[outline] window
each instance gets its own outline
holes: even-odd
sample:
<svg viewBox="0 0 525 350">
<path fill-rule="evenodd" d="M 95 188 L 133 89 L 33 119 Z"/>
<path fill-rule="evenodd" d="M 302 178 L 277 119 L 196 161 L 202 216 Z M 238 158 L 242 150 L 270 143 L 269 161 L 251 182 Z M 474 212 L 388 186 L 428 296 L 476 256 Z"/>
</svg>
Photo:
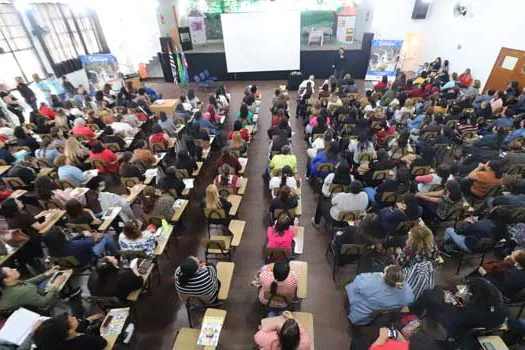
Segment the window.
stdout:
<svg viewBox="0 0 525 350">
<path fill-rule="evenodd" d="M 96 29 L 94 15 L 83 9 L 76 9 L 73 11 L 69 5 L 60 3 L 43 3 L 39 4 L 33 4 L 34 24 L 41 34 L 40 36 L 44 46 L 47 48 L 53 64 L 56 65 L 71 59 L 78 59 L 79 55 L 94 54 L 99 53 L 104 51 L 100 39 L 101 33 Z"/>
<path fill-rule="evenodd" d="M 43 67 L 32 42 L 14 6 L 10 4 L 0 4 L 0 76 L 2 80 L 10 89 L 16 87 L 15 77 L 22 76 L 27 81 L 31 81 L 31 75 L 37 72 L 40 76 L 44 75 Z"/>
</svg>

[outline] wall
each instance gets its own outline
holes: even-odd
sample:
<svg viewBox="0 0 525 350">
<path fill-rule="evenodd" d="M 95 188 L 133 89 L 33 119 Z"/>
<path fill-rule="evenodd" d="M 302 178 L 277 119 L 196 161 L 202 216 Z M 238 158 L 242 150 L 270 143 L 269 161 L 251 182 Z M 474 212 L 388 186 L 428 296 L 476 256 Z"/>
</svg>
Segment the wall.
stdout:
<svg viewBox="0 0 525 350">
<path fill-rule="evenodd" d="M 464 0 L 460 2 L 467 6 L 469 13 L 464 17 L 454 17 L 453 12 L 453 6 L 460 0 L 433 0 L 425 20 L 411 20 L 414 0 L 374 0 L 373 30 L 376 34 L 376 38 L 389 39 L 404 39 L 408 32 L 420 32 L 424 37 L 424 46 L 421 52 L 421 63 L 439 56 L 450 61 L 451 71 L 461 72 L 466 68 L 471 68 L 473 75 L 482 81 L 482 86 L 486 81 L 501 47 L 506 47 L 525 50 L 525 41 L 520 34 L 522 27 L 522 16 L 525 11 L 525 1 L 519 0 Z"/>
</svg>

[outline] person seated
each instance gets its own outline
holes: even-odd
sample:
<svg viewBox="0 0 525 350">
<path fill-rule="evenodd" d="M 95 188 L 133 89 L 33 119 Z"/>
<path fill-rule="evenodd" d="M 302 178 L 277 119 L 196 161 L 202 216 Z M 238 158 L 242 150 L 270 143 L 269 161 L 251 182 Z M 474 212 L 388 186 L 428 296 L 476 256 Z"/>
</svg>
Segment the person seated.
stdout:
<svg viewBox="0 0 525 350">
<path fill-rule="evenodd" d="M 75 166 L 83 170 L 86 170 L 90 168 L 86 161 L 89 157 L 89 152 L 77 139 L 73 137 L 69 137 L 65 142 L 64 146 L 64 150 L 63 154 L 71 161 L 70 164 Z"/>
<path fill-rule="evenodd" d="M 185 183 L 177 175 L 177 169 L 175 166 L 171 166 L 166 169 L 165 175 L 159 177 L 157 184 L 157 187 L 163 191 L 170 192 L 173 197 L 173 192 L 177 196 L 181 196 L 183 191 L 185 188 Z"/>
<path fill-rule="evenodd" d="M 500 160 L 492 160 L 485 163 L 481 163 L 472 171 L 468 175 L 468 180 L 462 183 L 463 192 L 467 194 L 471 194 L 478 198 L 485 198 L 493 186 L 498 186 L 503 184 L 502 175 L 503 177 L 504 163 Z"/>
<path fill-rule="evenodd" d="M 159 116 L 160 114 L 160 119 L 158 122 L 158 124 L 162 130 L 166 132 L 170 137 L 175 137 L 176 135 L 176 126 L 172 118 L 168 118 L 168 117 L 165 112 L 160 111 Z"/>
<path fill-rule="evenodd" d="M 126 149 L 127 144 L 125 140 L 121 137 L 117 135 L 115 135 L 114 130 L 111 126 L 106 126 L 100 138 L 104 144 L 109 143 L 114 143 L 118 144 L 119 148 L 122 150 Z"/>
<path fill-rule="evenodd" d="M 248 106 L 244 103 L 242 103 L 239 112 L 237 112 L 236 117 L 241 123 L 243 127 L 254 124 L 253 119 L 253 114 L 252 112 L 248 110 Z"/>
<path fill-rule="evenodd" d="M 299 202 L 299 198 L 288 186 L 284 186 L 280 188 L 277 196 L 272 200 L 269 209 L 272 222 L 276 219 L 272 215 L 276 209 L 281 209 L 287 211 L 296 208 Z"/>
<path fill-rule="evenodd" d="M 77 167 L 72 165 L 72 160 L 64 155 L 60 155 L 55 158 L 54 165 L 58 168 L 57 172 L 58 174 L 59 180 L 64 181 L 69 181 L 76 187 L 80 187 L 88 179 L 84 173 L 81 169 Z"/>
<path fill-rule="evenodd" d="M 377 158 L 368 163 L 368 167 L 363 165 L 358 168 L 358 172 L 355 177 L 359 179 L 371 187 L 375 187 L 383 183 L 387 179 L 373 179 L 374 173 L 377 171 L 381 171 L 390 170 L 395 167 L 395 163 L 389 156 L 387 151 L 383 150 L 379 150 L 377 153 Z"/>
<path fill-rule="evenodd" d="M 366 273 L 361 273 L 350 283 L 345 288 L 349 303 L 349 313 L 348 317 L 352 325 L 361 326 L 367 325 L 374 320 L 375 313 L 384 310 L 400 309 L 409 305 L 414 301 L 414 296 L 411 289 L 404 281 L 404 276 L 401 267 L 394 265 L 385 266 L 384 272 Z"/>
<path fill-rule="evenodd" d="M 28 147 L 31 153 L 34 154 L 35 152 L 40 146 L 36 139 L 26 133 L 26 132 L 22 126 L 18 126 L 14 128 L 14 135 L 16 139 L 16 143 L 13 145 L 20 147 Z"/>
<path fill-rule="evenodd" d="M 217 126 L 212 123 L 207 119 L 205 119 L 200 111 L 199 111 L 194 114 L 194 124 L 198 124 L 201 130 L 202 129 L 207 129 L 208 133 L 211 135 L 218 135 L 219 133 Z M 198 137 L 193 136 L 197 139 Z"/>
<path fill-rule="evenodd" d="M 68 222 L 72 224 L 84 225 L 88 225 L 94 228 L 98 227 L 102 222 L 101 220 L 97 218 L 93 212 L 89 209 L 84 208 L 81 202 L 75 199 L 69 199 L 65 204 L 65 208 Z"/>
<path fill-rule="evenodd" d="M 167 148 L 169 143 L 169 138 L 168 134 L 164 133 L 164 132 L 160 126 L 161 125 L 155 124 L 152 128 L 152 133 L 149 139 L 150 146 L 153 147 L 154 144 L 160 144 Z"/>
<path fill-rule="evenodd" d="M 273 108 L 272 111 L 272 116 L 271 123 L 272 127 L 276 127 L 277 126 L 284 120 L 286 120 L 288 123 L 288 118 L 286 117 L 285 110 L 281 108 L 276 108 L 278 109 Z"/>
<path fill-rule="evenodd" d="M 267 305 L 271 297 L 275 295 L 280 295 L 285 297 L 290 302 L 295 298 L 298 281 L 298 276 L 296 272 L 290 269 L 289 263 L 286 261 L 278 261 L 273 264 L 263 266 L 258 277 L 258 281 L 260 285 L 259 294 L 259 300 L 263 305 Z M 272 301 L 272 306 L 284 306 L 282 302 L 278 301 Z"/>
<path fill-rule="evenodd" d="M 439 256 L 439 250 L 434 240 L 434 236 L 432 232 L 428 227 L 416 225 L 408 231 L 408 237 L 403 248 L 397 248 L 396 251 L 397 255 L 395 260 L 397 265 L 401 266 L 403 268 L 411 267 L 418 263 L 429 261 L 432 264 Z"/>
<path fill-rule="evenodd" d="M 139 167 L 132 162 L 133 157 L 133 153 L 129 151 L 125 151 L 122 155 L 120 159 L 120 164 L 119 173 L 121 177 L 126 178 L 131 178 L 135 177 L 142 182 L 146 179 L 143 173 L 139 168 Z"/>
<path fill-rule="evenodd" d="M 226 92 L 224 85 L 223 86 L 222 84 L 217 87 L 215 95 L 216 100 L 219 105 L 221 110 L 223 110 L 227 113 L 229 111 L 231 95 L 230 94 Z"/>
<path fill-rule="evenodd" d="M 127 137 L 133 137 L 136 133 L 135 129 L 129 124 L 124 122 L 122 122 L 122 116 L 120 115 L 116 115 L 115 117 L 116 121 L 111 122 L 109 125 L 114 131 L 115 134 L 123 135 Z"/>
<path fill-rule="evenodd" d="M 233 126 L 233 130 L 230 131 L 227 136 L 227 140 L 231 140 L 232 139 L 235 132 L 239 132 L 241 137 L 245 142 L 249 142 L 250 140 L 250 135 L 247 129 L 244 128 L 241 122 L 242 121 L 236 120 Z"/>
<path fill-rule="evenodd" d="M 55 278 L 56 283 L 50 287 L 47 291 L 40 287 L 43 283 L 51 278 L 60 268 L 54 265 L 50 270 L 31 278 L 21 281 L 20 278 L 20 273 L 17 269 L 6 267 L 1 268 L 2 278 L 0 282 L 1 291 L 0 298 L 0 310 L 4 312 L 7 311 L 12 311 L 22 307 L 43 310 L 47 309 L 55 304 L 58 299 L 60 290 L 55 286 L 63 283 L 66 279 L 66 275 L 61 275 Z"/>
<path fill-rule="evenodd" d="M 86 206 L 99 216 L 103 214 L 107 210 L 114 207 L 121 207 L 118 217 L 122 222 L 126 222 L 130 220 L 134 220 L 135 216 L 129 204 L 123 196 L 105 190 L 104 192 L 100 177 L 96 177 L 87 183 L 86 186 L 89 190 L 86 194 Z M 115 229 L 117 232 L 121 232 L 118 226 L 117 219 L 113 220 L 113 224 L 117 223 Z"/>
<path fill-rule="evenodd" d="M 18 163 L 9 169 L 5 175 L 7 177 L 17 177 L 21 179 L 26 185 L 31 186 L 31 185 L 36 177 L 34 166 L 31 162 L 24 160 L 16 162 Z"/>
<path fill-rule="evenodd" d="M 304 329 L 298 320 L 294 319 L 292 314 L 290 311 L 286 311 L 282 314 L 285 320 L 282 325 L 277 324 L 273 324 L 266 326 L 261 326 L 258 331 L 254 336 L 254 340 L 257 345 L 259 350 L 276 349 L 285 349 L 308 350 L 312 347 L 310 336 Z"/>
<path fill-rule="evenodd" d="M 55 123 L 51 120 L 43 115 L 37 112 L 33 112 L 35 113 L 31 116 L 34 117 L 33 123 L 34 123 L 36 127 L 33 131 L 34 133 L 39 134 L 49 134 L 51 128 L 56 122 Z"/>
<path fill-rule="evenodd" d="M 473 278 L 466 281 L 466 287 L 454 295 L 452 291 L 439 286 L 425 292 L 418 299 L 411 308 L 411 312 L 420 317 L 426 312 L 427 317 L 436 321 L 445 328 L 448 336 L 452 337 L 461 348 L 478 348 L 480 344 L 470 347 L 466 344 L 477 344 L 477 337 L 472 332 L 474 328 L 494 329 L 504 323 L 506 316 L 506 309 L 503 303 L 502 296 L 495 286 L 483 278 Z"/>
<path fill-rule="evenodd" d="M 36 158 L 45 159 L 52 165 L 53 164 L 56 157 L 61 154 L 57 149 L 49 147 L 51 143 L 51 140 L 46 138 L 47 139 L 42 140 L 42 143 L 40 147 L 35 152 L 35 156 Z"/>
<path fill-rule="evenodd" d="M 217 125 L 220 121 L 221 117 L 219 114 L 218 110 L 218 106 L 214 96 L 210 96 L 209 99 L 209 103 L 207 108 L 207 112 L 205 112 L 202 116 L 203 119 L 207 120 L 214 125 Z"/>
<path fill-rule="evenodd" d="M 55 118 L 56 114 L 55 110 L 47 105 L 45 102 L 41 102 L 43 103 L 40 103 L 39 113 L 45 116 L 51 120 L 52 120 Z"/>
<path fill-rule="evenodd" d="M 267 232 L 267 241 L 266 248 L 282 248 L 287 250 L 291 252 L 293 247 L 293 240 L 297 233 L 297 227 L 293 226 L 292 228 L 292 219 L 287 215 L 281 215 L 276 221 L 273 226 L 268 227 Z"/>
<path fill-rule="evenodd" d="M 223 209 L 226 217 L 223 221 L 229 221 L 230 217 L 229 212 L 232 206 L 232 204 L 224 197 L 220 195 L 217 186 L 213 184 L 211 184 L 206 187 L 205 196 L 205 209 L 214 210 L 218 210 Z"/>
<path fill-rule="evenodd" d="M 232 152 L 236 152 L 240 155 L 246 154 L 247 150 L 248 150 L 248 146 L 244 140 L 242 139 L 241 134 L 237 131 L 232 134 L 232 136 L 231 140 L 227 141 L 227 146 Z"/>
<path fill-rule="evenodd" d="M 216 164 L 217 168 L 219 168 L 223 166 L 221 165 L 227 164 L 232 168 L 235 170 L 235 174 L 238 174 L 240 170 L 241 172 L 242 166 L 237 157 L 230 152 L 226 147 L 221 150 L 221 154 L 219 158 L 217 159 Z"/>
<path fill-rule="evenodd" d="M 440 164 L 435 173 L 430 173 L 426 175 L 415 176 L 415 181 L 417 184 L 417 188 L 418 192 L 423 193 L 429 192 L 433 191 L 436 187 L 444 187 L 445 183 L 450 180 L 454 179 L 451 174 L 451 170 L 449 165 L 445 164 Z"/>
<path fill-rule="evenodd" d="M 165 219 L 169 221 L 173 216 L 175 211 L 173 208 L 175 201 L 174 197 L 167 192 L 160 193 L 155 187 L 149 186 L 142 191 L 141 202 L 141 208 L 143 212 L 146 216 L 150 216 L 159 217 Z"/>
<path fill-rule="evenodd" d="M 56 183 L 51 177 L 42 175 L 44 176 L 38 176 L 34 182 L 36 194 L 39 200 L 45 201 L 49 201 L 51 200 L 55 201 L 60 205 L 64 205 L 70 200 L 74 199 L 82 203 L 85 203 L 85 199 L 83 195 L 76 195 L 76 196 L 72 194 L 73 188 L 68 188 L 64 190 L 60 189 Z"/>
<path fill-rule="evenodd" d="M 198 97 L 196 96 L 195 91 L 195 90 L 191 88 L 188 90 L 187 99 L 188 103 L 190 103 L 193 109 L 197 107 L 197 105 L 200 105 L 201 103 Z"/>
<path fill-rule="evenodd" d="M 479 220 L 475 217 L 469 217 L 457 223 L 454 228 L 450 227 L 445 230 L 443 241 L 441 248 L 446 252 L 451 252 L 453 249 L 458 248 L 464 252 L 471 253 L 475 252 L 481 239 L 487 239 L 493 241 L 495 241 L 500 232 L 505 232 L 504 224 L 496 218 L 486 218 Z"/>
<path fill-rule="evenodd" d="M 157 163 L 157 160 L 150 149 L 148 147 L 145 141 L 143 140 L 138 140 L 135 145 L 136 145 L 136 148 L 133 153 L 134 159 L 136 162 L 140 162 L 143 164 L 144 168 L 150 168 Z"/>
<path fill-rule="evenodd" d="M 275 126 L 270 127 L 267 131 L 267 135 L 271 140 L 274 136 L 279 135 L 284 131 L 287 138 L 291 138 L 292 136 L 292 131 L 289 122 L 287 118 L 282 118 L 279 124 Z"/>
<path fill-rule="evenodd" d="M 339 216 L 341 212 L 359 212 L 364 213 L 369 203 L 367 193 L 363 191 L 362 183 L 358 180 L 354 180 L 350 184 L 343 192 L 340 192 L 333 195 L 330 201 L 323 201 L 321 205 L 317 207 L 315 215 L 311 220 L 314 227 L 318 228 L 322 216 L 333 225 L 340 227 L 348 226 L 348 222 L 345 220 L 340 220 Z"/>
<path fill-rule="evenodd" d="M 71 349 L 82 350 L 101 350 L 105 349 L 108 343 L 102 336 L 93 334 L 86 334 L 80 330 L 83 328 L 87 328 L 90 318 L 80 324 L 76 317 L 64 313 L 47 319 L 34 331 L 33 340 L 39 350 Z M 96 316 L 100 319 L 104 316 L 100 314 Z"/>
<path fill-rule="evenodd" d="M 415 194 L 418 199 L 423 209 L 423 216 L 427 219 L 426 222 L 430 223 L 434 222 L 455 220 L 455 217 L 450 217 L 451 214 L 464 207 L 465 201 L 461 192 L 460 186 L 458 182 L 454 180 L 450 180 L 445 183 L 445 189 L 438 191 Z"/>
<path fill-rule="evenodd" d="M 215 178 L 213 182 L 219 189 L 229 189 L 235 193 L 240 186 L 240 178 L 236 175 L 232 175 L 232 168 L 227 164 L 223 164 L 219 170 L 219 174 Z"/>
<path fill-rule="evenodd" d="M 295 191 L 297 188 L 297 181 L 290 166 L 287 165 L 282 168 L 281 172 L 281 176 L 275 176 L 270 179 L 269 184 L 269 188 L 272 194 L 272 198 L 276 198 L 276 194 L 274 194 L 274 189 L 279 189 L 287 185 L 290 189 Z"/>
<path fill-rule="evenodd" d="M 190 256 L 181 262 L 175 272 L 175 288 L 180 299 L 183 300 L 183 296 L 199 298 L 208 303 L 213 304 L 217 299 L 220 288 L 220 282 L 218 279 L 216 269 L 214 265 L 208 265 L 201 261 L 196 256 Z"/>
<path fill-rule="evenodd" d="M 91 274 L 87 284 L 91 295 L 99 297 L 116 297 L 123 301 L 125 301 L 128 295 L 132 292 L 141 288 L 144 283 L 143 277 L 139 274 L 137 264 L 130 264 L 130 268 L 120 268 L 117 257 L 111 256 L 107 256 L 97 261 L 95 273 Z"/>
<path fill-rule="evenodd" d="M 291 150 L 291 143 L 289 139 L 288 138 L 287 131 L 281 129 L 276 131 L 276 134 L 272 135 L 272 139 L 270 143 L 269 150 L 269 155 L 268 159 L 271 160 L 274 152 L 279 153 L 281 152 L 283 147 L 285 146 L 289 146 Z"/>
<path fill-rule="evenodd" d="M 305 131 L 308 137 L 308 140 L 310 144 L 313 142 L 313 135 L 324 134 L 328 128 L 327 122 L 326 118 L 320 115 L 321 116 L 314 117 L 310 119 L 310 123 L 306 126 Z"/>
<path fill-rule="evenodd" d="M 4 142 L 0 142 L 0 160 L 2 160 L 8 165 L 10 165 L 16 161 L 16 158 L 10 153 L 8 149 L 8 145 Z"/>
<path fill-rule="evenodd" d="M 197 162 L 194 160 L 186 150 L 180 150 L 177 154 L 177 159 L 175 163 L 175 167 L 178 169 L 182 169 L 187 171 L 189 177 L 193 177 L 192 176 L 193 171 L 197 170 L 198 168 Z"/>
<path fill-rule="evenodd" d="M 396 126 L 394 125 L 389 125 L 387 121 L 383 120 L 380 124 L 381 128 L 376 133 L 376 142 L 378 147 L 386 147 L 387 145 L 386 141 L 387 141 L 389 137 L 394 136 L 396 133 Z"/>
<path fill-rule="evenodd" d="M 507 298 L 511 299 L 525 289 L 525 250 L 520 249 L 514 251 L 509 255 L 505 257 L 503 261 L 493 261 L 484 263 L 478 270 L 479 274 L 485 279 L 489 281 Z"/>
<path fill-rule="evenodd" d="M 130 220 L 132 221 L 125 222 L 122 233 L 119 236 L 119 245 L 121 250 L 128 251 L 141 251 L 150 256 L 153 254 L 156 246 L 156 239 L 155 235 L 148 230 L 141 231 L 140 223 L 135 220 Z"/>
<path fill-rule="evenodd" d="M 307 178 L 311 176 L 324 178 L 330 173 L 326 171 L 318 171 L 318 165 L 326 163 L 331 163 L 335 166 L 340 161 L 339 150 L 339 145 L 337 141 L 332 141 L 326 151 L 322 151 L 317 153 L 317 154 L 313 159 L 311 163 L 309 168 L 307 168 Z"/>
<path fill-rule="evenodd" d="M 328 129 L 324 132 L 323 137 L 317 137 L 316 139 L 312 140 L 310 148 L 307 151 L 309 159 L 313 159 L 320 151 L 324 150 L 329 147 L 330 143 L 334 140 L 334 132 L 330 129 Z"/>
<path fill-rule="evenodd" d="M 392 328 L 382 327 L 379 330 L 379 334 L 377 339 L 370 345 L 369 350 L 407 350 L 411 349 L 411 344 L 410 346 L 408 341 L 403 335 L 401 331 L 395 330 L 394 336 L 391 335 L 392 331 Z M 361 344 L 360 339 L 352 339 L 352 344 L 354 347 L 354 342 Z M 425 344 L 427 350 L 432 350 L 432 348 L 429 348 L 428 344 L 429 343 Z M 425 339 L 427 343 L 430 340 Z M 410 344 L 413 342 L 410 340 Z M 418 331 L 419 333 L 423 331 Z"/>
<path fill-rule="evenodd" d="M 87 138 L 90 144 L 92 142 L 96 139 L 96 135 L 95 133 L 90 127 L 86 126 L 86 121 L 82 118 L 76 118 L 74 122 L 74 126 L 71 130 L 72 135 L 77 137 L 79 136 L 83 136 Z"/>
<path fill-rule="evenodd" d="M 410 193 L 405 193 L 402 198 L 402 201 L 404 208 L 398 208 L 394 209 L 391 207 L 384 208 L 378 211 L 378 216 L 380 217 L 383 228 L 385 233 L 392 234 L 396 233 L 398 226 L 402 223 L 408 221 L 414 221 L 420 218 L 422 214 L 423 210 L 419 205 L 418 201 L 414 194 Z"/>
<path fill-rule="evenodd" d="M 101 160 L 105 162 L 105 166 L 96 166 L 97 170 L 102 174 L 117 174 L 119 167 L 119 162 L 117 157 L 115 153 L 108 149 L 105 149 L 101 142 L 97 141 L 94 144 L 90 152 L 89 153 L 89 157 L 91 161 L 97 159 Z"/>
</svg>

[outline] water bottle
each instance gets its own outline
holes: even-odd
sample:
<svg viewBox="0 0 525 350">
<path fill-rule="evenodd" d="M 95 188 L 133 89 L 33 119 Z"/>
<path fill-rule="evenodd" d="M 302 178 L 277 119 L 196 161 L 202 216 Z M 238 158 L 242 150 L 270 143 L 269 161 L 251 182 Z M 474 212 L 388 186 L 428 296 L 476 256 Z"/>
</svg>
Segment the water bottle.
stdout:
<svg viewBox="0 0 525 350">
<path fill-rule="evenodd" d="M 299 226 L 299 220 L 297 216 L 294 220 L 294 226 L 297 227 Z"/>
</svg>

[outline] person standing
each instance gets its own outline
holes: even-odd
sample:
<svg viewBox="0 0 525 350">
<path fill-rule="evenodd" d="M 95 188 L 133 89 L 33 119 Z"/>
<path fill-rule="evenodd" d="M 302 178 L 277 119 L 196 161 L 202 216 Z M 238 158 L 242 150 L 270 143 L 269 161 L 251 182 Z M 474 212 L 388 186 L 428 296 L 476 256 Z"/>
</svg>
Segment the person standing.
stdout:
<svg viewBox="0 0 525 350">
<path fill-rule="evenodd" d="M 38 109 L 37 104 L 37 99 L 35 94 L 31 88 L 25 83 L 23 78 L 19 76 L 15 78 L 15 79 L 17 83 L 17 89 L 25 100 L 25 102 L 33 108 L 33 110 L 37 110 Z"/>
<path fill-rule="evenodd" d="M 343 77 L 344 73 L 344 64 L 345 62 L 344 49 L 345 48 L 341 47 L 338 52 L 334 60 L 332 67 L 334 70 L 334 76 L 336 79 L 340 79 Z"/>
<path fill-rule="evenodd" d="M 37 73 L 33 73 L 32 77 L 37 87 L 44 95 L 47 103 L 49 103 L 52 92 L 46 81 L 42 80 Z"/>
</svg>

